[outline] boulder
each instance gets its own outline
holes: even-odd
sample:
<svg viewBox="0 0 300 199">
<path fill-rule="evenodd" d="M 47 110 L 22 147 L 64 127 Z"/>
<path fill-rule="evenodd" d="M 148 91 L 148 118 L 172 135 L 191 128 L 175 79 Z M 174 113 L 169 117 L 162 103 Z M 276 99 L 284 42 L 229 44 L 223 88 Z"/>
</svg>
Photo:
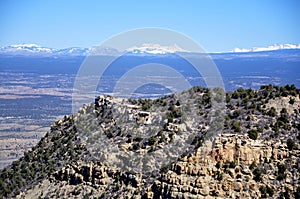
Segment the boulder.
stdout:
<svg viewBox="0 0 300 199">
<path fill-rule="evenodd" d="M 235 191 L 239 192 L 242 191 L 243 188 L 242 183 L 238 182 L 234 182 L 233 185 L 234 192 Z"/>
<path fill-rule="evenodd" d="M 208 187 L 204 187 L 206 188 L 200 189 L 200 191 L 199 191 L 201 195 L 206 196 L 209 194 L 210 190 Z"/>
</svg>

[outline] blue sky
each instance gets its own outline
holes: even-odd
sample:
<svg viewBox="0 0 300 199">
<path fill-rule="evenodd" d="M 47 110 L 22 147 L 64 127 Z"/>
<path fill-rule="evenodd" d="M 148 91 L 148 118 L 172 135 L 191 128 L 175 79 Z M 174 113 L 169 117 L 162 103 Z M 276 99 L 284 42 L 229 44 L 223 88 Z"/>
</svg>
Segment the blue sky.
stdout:
<svg viewBox="0 0 300 199">
<path fill-rule="evenodd" d="M 148 27 L 157 27 L 166 28 L 178 31 L 192 38 L 210 52 L 229 51 L 236 47 L 243 48 L 289 43 L 300 44 L 300 11 L 300 1 L 296 0 L 246 0 L 242 1 L 236 0 L 209 0 L 181 1 L 177 0 L 167 1 L 152 0 L 148 1 L 135 0 L 123 1 L 96 1 L 91 0 L 79 1 L 46 0 L 42 1 L 34 0 L 21 1 L 15 0 L 0 0 L 0 46 L 23 43 L 36 43 L 42 46 L 58 48 L 73 47 L 89 47 L 97 45 L 111 36 L 130 29 Z"/>
</svg>

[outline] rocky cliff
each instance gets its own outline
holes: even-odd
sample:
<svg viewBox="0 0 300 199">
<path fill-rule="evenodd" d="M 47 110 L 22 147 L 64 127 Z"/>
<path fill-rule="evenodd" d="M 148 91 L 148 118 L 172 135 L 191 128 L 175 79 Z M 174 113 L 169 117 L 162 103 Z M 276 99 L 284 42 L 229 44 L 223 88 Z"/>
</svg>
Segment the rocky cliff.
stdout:
<svg viewBox="0 0 300 199">
<path fill-rule="evenodd" d="M 65 117 L 52 125 L 51 129 L 41 141 L 20 159 L 1 171 L 0 193 L 3 198 L 131 198 L 299 198 L 300 144 L 300 120 L 299 116 L 300 108 L 299 89 L 289 85 L 282 87 L 269 85 L 262 86 L 260 90 L 244 89 L 226 93 L 219 89 L 211 89 L 195 87 L 185 92 L 158 99 L 117 99 L 106 95 L 96 98 L 94 103 L 84 105 L 77 114 Z"/>
</svg>

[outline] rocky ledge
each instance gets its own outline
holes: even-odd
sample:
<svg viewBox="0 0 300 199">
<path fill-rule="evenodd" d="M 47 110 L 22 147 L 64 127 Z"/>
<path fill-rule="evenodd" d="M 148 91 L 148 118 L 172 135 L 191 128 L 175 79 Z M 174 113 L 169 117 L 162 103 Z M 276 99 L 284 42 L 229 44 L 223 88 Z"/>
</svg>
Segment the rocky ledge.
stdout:
<svg viewBox="0 0 300 199">
<path fill-rule="evenodd" d="M 94 103 L 84 105 L 76 115 L 66 116 L 51 126 L 51 131 L 46 134 L 38 144 L 29 151 L 25 153 L 23 157 L 1 171 L 0 176 L 1 196 L 5 198 L 13 197 L 20 198 L 55 198 L 300 198 L 300 188 L 299 183 L 300 160 L 299 156 L 300 152 L 300 123 L 299 114 L 300 108 L 299 89 L 289 85 L 282 87 L 267 85 L 256 91 L 251 89 L 245 90 L 241 88 L 236 91 L 225 93 L 219 89 L 217 93 L 207 88 L 195 87 L 188 91 L 158 99 L 117 99 L 107 96 L 98 97 Z M 126 155 L 139 154 L 145 156 L 156 153 L 164 156 L 159 151 L 166 148 L 178 139 L 186 139 L 189 135 L 193 135 L 187 150 L 172 153 L 179 155 L 174 159 L 165 159 L 166 163 L 156 166 L 150 162 L 135 165 L 133 159 L 126 164 L 121 166 L 108 161 L 113 154 L 106 154 L 102 160 L 96 151 L 106 152 L 101 147 L 109 148 L 113 145 Z M 110 145 L 97 144 L 88 138 L 95 136 L 104 136 L 102 142 Z M 222 103 L 225 108 L 216 111 L 214 102 Z M 145 166 L 150 166 L 151 172 L 144 172 Z M 156 163 L 163 163 L 162 158 L 158 158 Z M 221 128 L 216 128 L 221 124 Z"/>
</svg>

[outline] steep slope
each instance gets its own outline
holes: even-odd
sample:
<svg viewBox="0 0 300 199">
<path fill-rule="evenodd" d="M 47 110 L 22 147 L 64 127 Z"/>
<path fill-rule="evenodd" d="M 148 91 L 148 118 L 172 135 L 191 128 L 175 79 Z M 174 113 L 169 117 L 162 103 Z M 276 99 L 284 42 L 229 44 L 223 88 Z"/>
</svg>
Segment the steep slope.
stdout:
<svg viewBox="0 0 300 199">
<path fill-rule="evenodd" d="M 245 90 L 241 88 L 234 92 L 224 93 L 219 89 L 212 90 L 200 87 L 195 87 L 185 92 L 153 100 L 116 99 L 109 96 L 97 97 L 94 103 L 84 105 L 75 116 L 66 116 L 52 125 L 51 130 L 42 140 L 19 160 L 0 172 L 0 193 L 3 197 L 32 198 L 87 198 L 91 197 L 110 198 L 257 198 L 299 198 L 300 190 L 299 186 L 300 154 L 299 139 L 300 121 L 299 114 L 300 108 L 299 89 L 289 85 L 282 87 L 267 85 L 256 91 L 251 89 Z M 153 154 L 157 155 L 155 162 L 144 162 L 144 157 Z M 187 140 L 185 147 L 181 147 L 173 142 Z M 115 153 L 116 147 L 118 158 L 111 158 Z M 165 159 L 164 152 L 171 153 Z M 174 146 L 171 151 L 169 146 Z M 124 160 L 122 165 L 119 160 Z"/>
</svg>

